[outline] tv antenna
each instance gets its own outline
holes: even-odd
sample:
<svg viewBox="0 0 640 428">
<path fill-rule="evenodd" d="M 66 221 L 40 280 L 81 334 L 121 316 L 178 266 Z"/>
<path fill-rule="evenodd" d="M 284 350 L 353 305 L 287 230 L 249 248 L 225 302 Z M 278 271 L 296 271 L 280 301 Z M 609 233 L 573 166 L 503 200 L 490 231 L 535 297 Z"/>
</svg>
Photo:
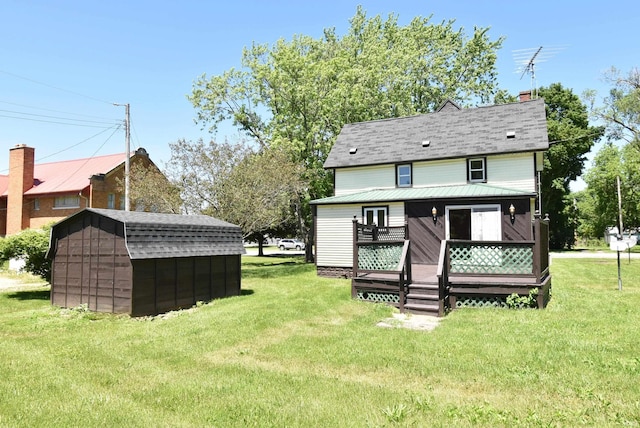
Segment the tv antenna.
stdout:
<svg viewBox="0 0 640 428">
<path fill-rule="evenodd" d="M 556 47 L 546 48 L 545 52 L 542 52 L 543 46 L 538 47 L 534 48 L 521 49 L 512 51 L 514 59 L 518 67 L 517 72 L 521 73 L 520 79 L 522 79 L 526 73 L 531 77 L 531 91 L 533 99 L 538 98 L 536 76 L 536 63 L 545 62 L 565 47 Z"/>
</svg>

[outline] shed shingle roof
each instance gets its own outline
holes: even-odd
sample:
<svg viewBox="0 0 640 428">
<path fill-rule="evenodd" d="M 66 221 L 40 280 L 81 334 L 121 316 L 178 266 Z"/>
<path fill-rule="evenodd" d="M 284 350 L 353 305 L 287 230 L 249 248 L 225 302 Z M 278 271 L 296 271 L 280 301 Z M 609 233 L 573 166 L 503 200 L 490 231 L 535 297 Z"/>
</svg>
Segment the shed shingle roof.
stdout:
<svg viewBox="0 0 640 428">
<path fill-rule="evenodd" d="M 431 199 L 464 198 L 515 197 L 534 197 L 535 193 L 499 187 L 480 183 L 474 184 L 464 184 L 433 187 L 413 188 L 375 189 L 351 194 L 329 197 L 312 201 L 311 204 L 321 205 L 330 204 L 367 203 L 374 202 L 386 202 Z"/>
<path fill-rule="evenodd" d="M 126 244 L 131 259 L 142 259 L 228 255 L 245 254 L 242 238 L 242 232 L 239 226 L 209 216 L 199 215 L 186 215 L 140 212 L 88 208 L 72 216 L 84 215 L 88 212 L 112 219 L 124 224 Z"/>
<path fill-rule="evenodd" d="M 399 118 L 379 120 L 345 125 L 341 131 L 325 163 L 325 168 L 334 168 L 406 162 L 509 153 L 543 151 L 549 148 L 544 100 L 538 99 L 530 101 L 464 109 L 447 108 L 435 113 Z M 507 133 L 515 132 L 515 138 L 507 138 Z M 422 146 L 425 141 L 429 142 L 427 146 Z M 352 149 L 357 149 L 352 155 Z"/>
</svg>

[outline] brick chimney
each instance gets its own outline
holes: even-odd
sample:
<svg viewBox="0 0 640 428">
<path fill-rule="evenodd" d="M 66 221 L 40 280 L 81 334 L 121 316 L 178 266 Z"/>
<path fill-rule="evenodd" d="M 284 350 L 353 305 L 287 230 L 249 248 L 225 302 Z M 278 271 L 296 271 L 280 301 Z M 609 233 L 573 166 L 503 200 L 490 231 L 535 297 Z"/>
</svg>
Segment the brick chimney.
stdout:
<svg viewBox="0 0 640 428">
<path fill-rule="evenodd" d="M 531 100 L 531 94 L 532 94 L 531 90 L 527 90 L 525 91 L 521 91 L 519 94 L 519 100 L 520 102 L 529 101 Z"/>
<path fill-rule="evenodd" d="M 20 144 L 10 149 L 9 160 L 9 176 L 7 194 L 7 224 L 6 231 L 7 235 L 11 235 L 29 227 L 30 223 L 30 205 L 25 203 L 24 198 L 24 192 L 32 188 L 34 184 L 34 149 L 23 144 Z"/>
</svg>

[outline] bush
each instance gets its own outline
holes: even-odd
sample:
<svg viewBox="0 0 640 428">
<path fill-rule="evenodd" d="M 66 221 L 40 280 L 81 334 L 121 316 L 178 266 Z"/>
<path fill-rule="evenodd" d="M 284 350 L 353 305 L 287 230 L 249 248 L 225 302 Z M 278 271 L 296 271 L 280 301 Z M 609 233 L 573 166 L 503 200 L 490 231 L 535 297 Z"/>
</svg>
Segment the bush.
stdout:
<svg viewBox="0 0 640 428">
<path fill-rule="evenodd" d="M 45 227 L 41 229 L 28 229 L 16 234 L 0 240 L 0 261 L 8 260 L 14 258 L 22 258 L 25 262 L 24 270 L 35 275 L 37 275 L 49 281 L 51 276 L 51 263 L 46 257 L 49 244 L 50 227 Z"/>
</svg>

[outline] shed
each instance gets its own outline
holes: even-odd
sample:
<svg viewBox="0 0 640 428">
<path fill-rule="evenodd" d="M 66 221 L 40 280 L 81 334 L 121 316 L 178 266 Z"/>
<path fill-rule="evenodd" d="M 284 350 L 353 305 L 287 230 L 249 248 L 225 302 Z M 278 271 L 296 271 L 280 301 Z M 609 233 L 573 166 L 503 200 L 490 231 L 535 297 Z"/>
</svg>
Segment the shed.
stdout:
<svg viewBox="0 0 640 428">
<path fill-rule="evenodd" d="M 75 307 L 85 303 L 90 310 L 99 312 L 124 313 L 134 316 L 152 315 L 180 308 L 189 307 L 197 302 L 241 294 L 241 256 L 244 252 L 241 227 L 208 216 L 167 214 L 87 208 L 59 222 L 52 227 L 48 257 L 52 259 L 51 304 L 63 307 Z"/>
</svg>

